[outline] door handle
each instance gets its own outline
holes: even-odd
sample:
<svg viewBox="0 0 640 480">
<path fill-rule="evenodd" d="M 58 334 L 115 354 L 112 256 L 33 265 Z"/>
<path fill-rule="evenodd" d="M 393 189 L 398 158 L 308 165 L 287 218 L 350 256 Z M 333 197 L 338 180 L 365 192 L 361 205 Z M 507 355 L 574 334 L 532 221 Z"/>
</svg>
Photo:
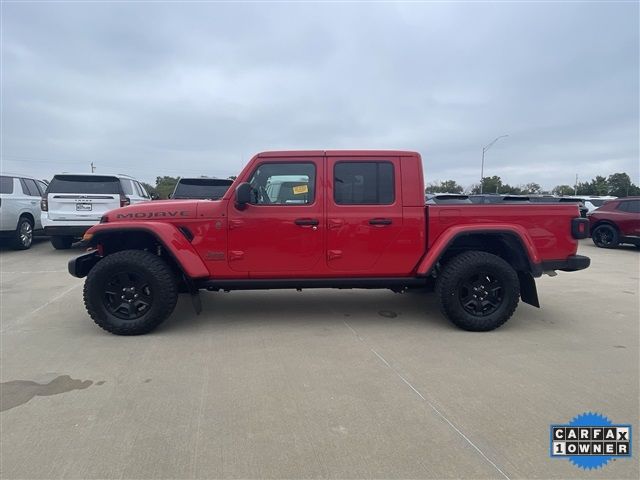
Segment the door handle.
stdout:
<svg viewBox="0 0 640 480">
<path fill-rule="evenodd" d="M 386 218 L 374 218 L 369 220 L 369 224 L 372 225 L 379 225 L 383 226 L 385 225 L 389 225 L 393 224 L 392 219 Z"/>
<path fill-rule="evenodd" d="M 319 221 L 318 219 L 306 218 L 299 218 L 294 221 L 295 225 L 304 226 L 315 226 L 319 225 Z"/>
</svg>

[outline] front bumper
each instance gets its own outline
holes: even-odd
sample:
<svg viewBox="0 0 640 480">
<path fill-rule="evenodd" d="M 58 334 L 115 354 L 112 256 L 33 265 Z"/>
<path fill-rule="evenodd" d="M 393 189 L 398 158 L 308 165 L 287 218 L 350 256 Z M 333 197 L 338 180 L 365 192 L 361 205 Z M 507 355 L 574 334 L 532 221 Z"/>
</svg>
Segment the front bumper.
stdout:
<svg viewBox="0 0 640 480">
<path fill-rule="evenodd" d="M 101 258 L 96 250 L 71 259 L 68 263 L 68 270 L 71 275 L 78 278 L 82 278 L 86 277 L 89 272 Z"/>
<path fill-rule="evenodd" d="M 588 268 L 590 265 L 590 258 L 582 255 L 571 255 L 565 259 L 559 260 L 544 261 L 540 264 L 542 272 L 558 270 L 569 272 L 577 271 Z"/>
</svg>

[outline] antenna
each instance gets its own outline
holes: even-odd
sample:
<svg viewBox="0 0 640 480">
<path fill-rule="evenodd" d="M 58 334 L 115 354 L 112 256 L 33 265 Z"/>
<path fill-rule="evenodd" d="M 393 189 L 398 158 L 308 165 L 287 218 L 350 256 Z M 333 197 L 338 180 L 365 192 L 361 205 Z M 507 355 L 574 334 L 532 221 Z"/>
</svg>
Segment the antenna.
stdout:
<svg viewBox="0 0 640 480">
<path fill-rule="evenodd" d="M 91 162 L 91 173 L 95 173 L 95 171 L 96 167 L 95 167 L 93 162 Z"/>
</svg>

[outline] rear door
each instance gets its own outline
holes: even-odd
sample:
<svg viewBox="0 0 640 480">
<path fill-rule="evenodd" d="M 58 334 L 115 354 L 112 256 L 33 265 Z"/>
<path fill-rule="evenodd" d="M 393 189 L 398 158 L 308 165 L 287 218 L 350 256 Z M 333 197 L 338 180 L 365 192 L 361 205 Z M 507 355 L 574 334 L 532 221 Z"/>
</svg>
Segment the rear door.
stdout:
<svg viewBox="0 0 640 480">
<path fill-rule="evenodd" d="M 396 240 L 402 229 L 403 221 L 400 163 L 398 157 L 351 158 L 329 157 L 327 161 L 327 174 L 331 180 L 327 196 L 327 264 L 329 269 L 338 272 L 349 272 L 355 274 L 381 276 L 395 274 L 398 267 L 396 255 L 402 255 L 401 248 L 396 244 Z"/>
<path fill-rule="evenodd" d="M 29 211 L 34 219 L 34 228 L 37 230 L 42 229 L 40 211 L 40 199 L 42 198 L 42 194 L 35 180 L 27 178 L 20 178 L 23 193 L 28 197 L 24 201 L 25 208 Z"/>
<path fill-rule="evenodd" d="M 108 211 L 120 207 L 120 197 L 123 192 L 118 178 L 111 176 L 87 175 L 56 175 L 47 188 L 48 216 L 49 220 L 99 221 L 101 216 Z"/>
<path fill-rule="evenodd" d="M 627 200 L 619 203 L 617 209 L 621 213 L 615 217 L 622 234 L 628 236 L 640 236 L 640 200 Z"/>
</svg>

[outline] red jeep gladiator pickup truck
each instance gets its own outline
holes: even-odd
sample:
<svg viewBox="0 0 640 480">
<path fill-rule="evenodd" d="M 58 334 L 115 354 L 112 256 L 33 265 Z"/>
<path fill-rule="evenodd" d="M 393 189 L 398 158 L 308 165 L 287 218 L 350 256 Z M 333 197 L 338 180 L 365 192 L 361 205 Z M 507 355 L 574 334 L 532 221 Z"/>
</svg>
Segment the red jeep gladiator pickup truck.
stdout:
<svg viewBox="0 0 640 480">
<path fill-rule="evenodd" d="M 486 204 L 425 205 L 422 163 L 419 153 L 404 151 L 286 151 L 259 153 L 246 166 L 222 199 L 149 202 L 112 210 L 85 234 L 84 241 L 92 250 L 68 263 L 71 275 L 85 277 L 84 300 L 88 313 L 99 326 L 114 334 L 129 335 L 149 333 L 173 312 L 179 291 L 191 294 L 197 313 L 201 312 L 199 290 L 295 289 L 312 288 L 384 288 L 399 292 L 418 287 L 433 287 L 439 297 L 443 313 L 457 326 L 471 331 L 489 331 L 509 320 L 519 300 L 539 307 L 534 278 L 555 270 L 574 271 L 589 267 L 590 259 L 576 254 L 579 239 L 589 236 L 589 220 L 581 218 L 576 204 Z"/>
</svg>

